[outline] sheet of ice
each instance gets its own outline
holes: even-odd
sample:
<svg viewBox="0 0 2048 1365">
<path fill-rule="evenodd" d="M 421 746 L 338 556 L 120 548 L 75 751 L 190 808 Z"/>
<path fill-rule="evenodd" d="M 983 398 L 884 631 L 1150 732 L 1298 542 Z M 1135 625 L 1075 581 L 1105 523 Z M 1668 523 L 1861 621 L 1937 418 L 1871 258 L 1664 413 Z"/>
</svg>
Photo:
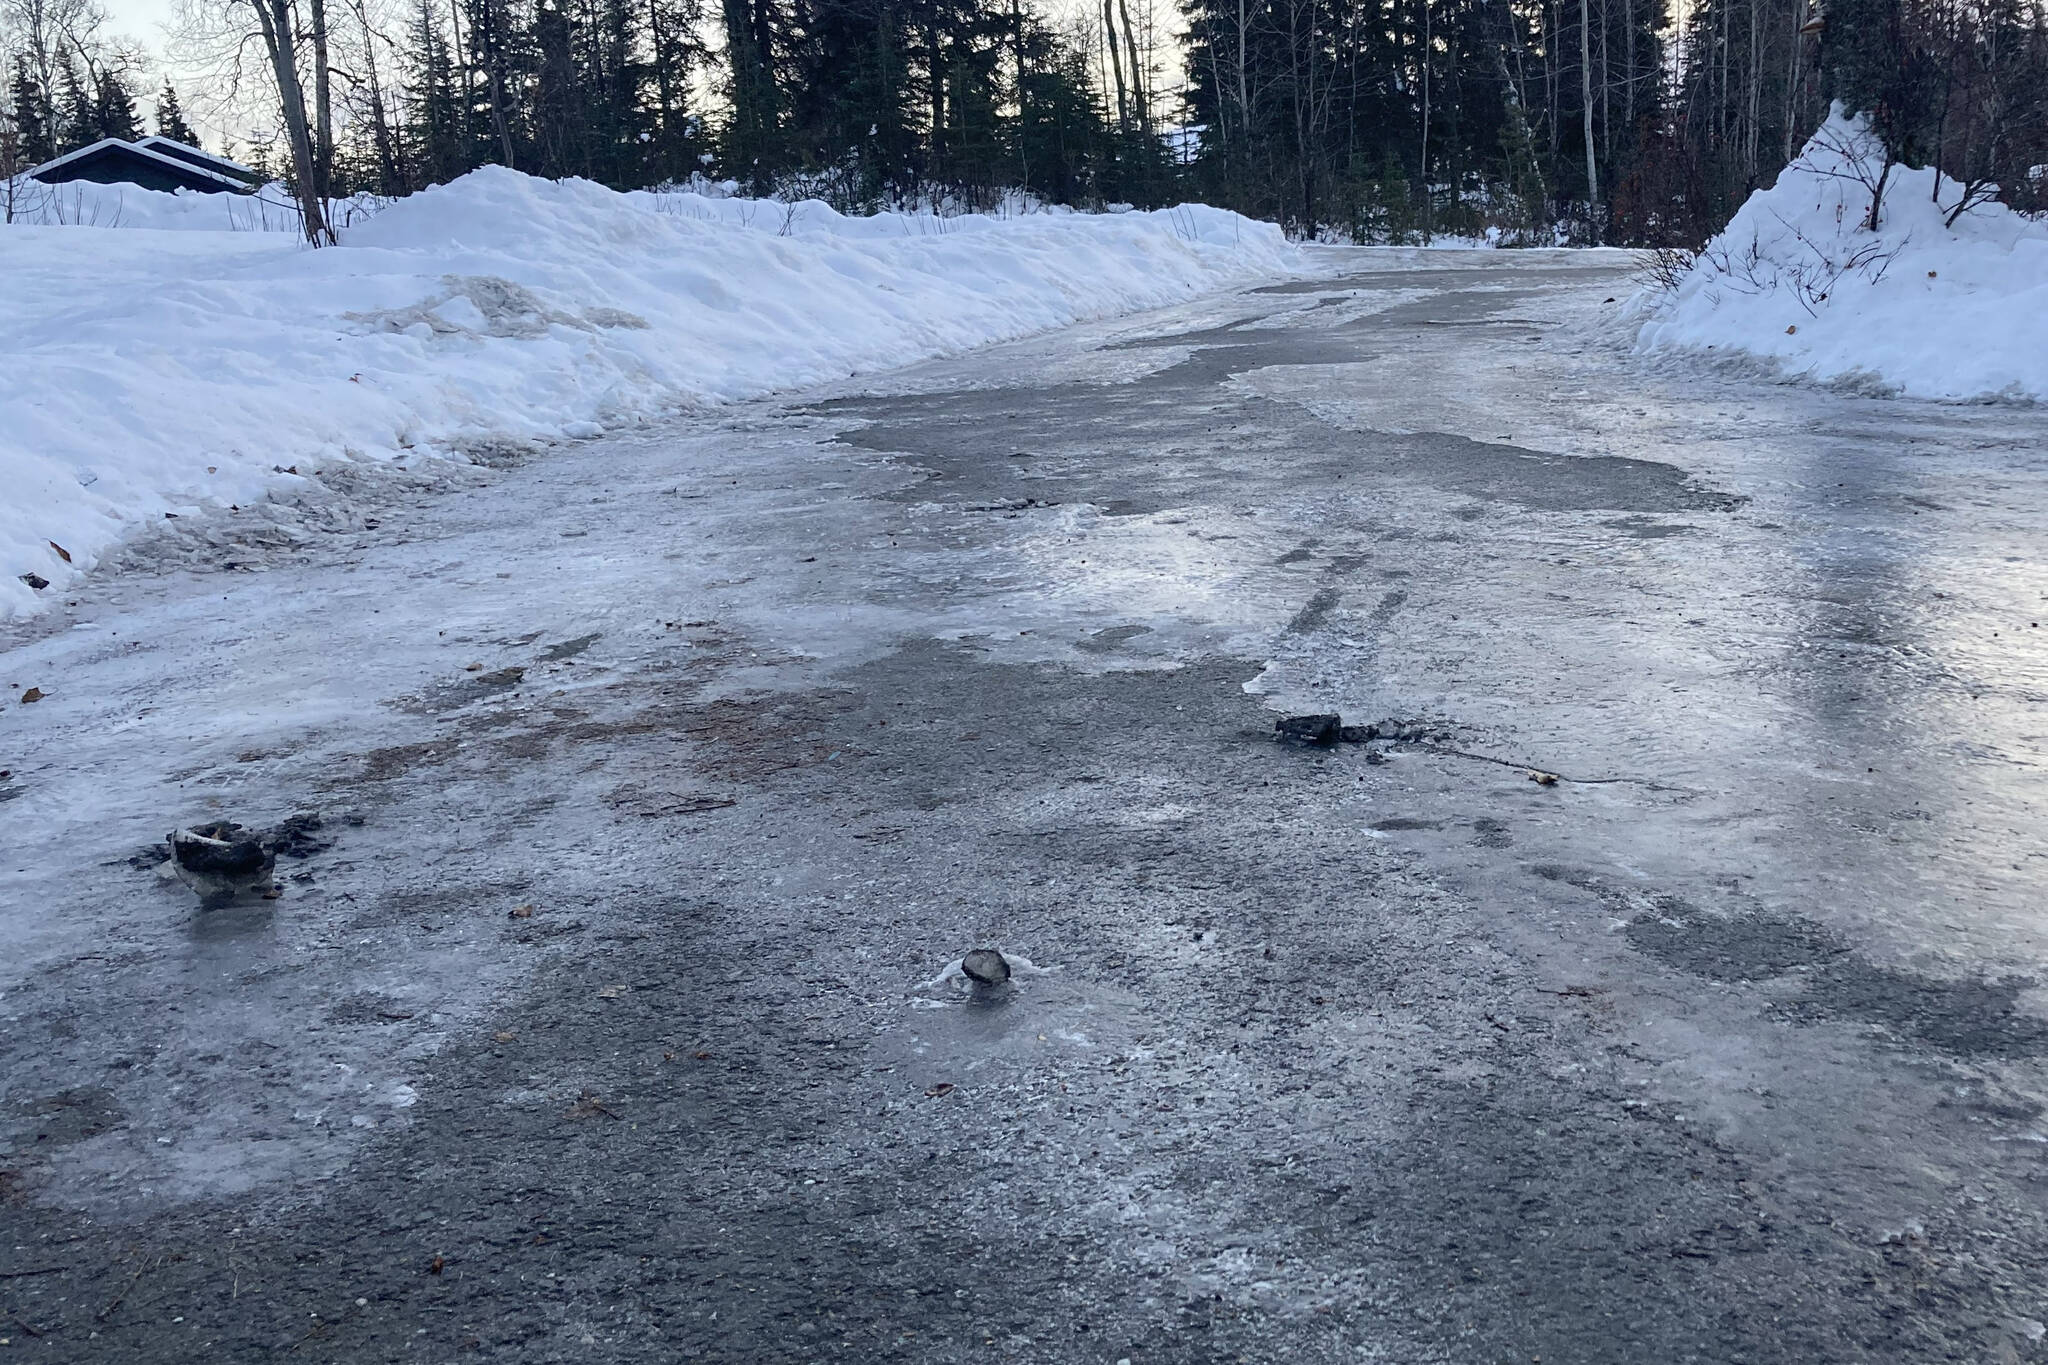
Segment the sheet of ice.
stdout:
<svg viewBox="0 0 2048 1365">
<path fill-rule="evenodd" d="M 1990 398 L 2048 399 L 2048 221 L 2030 219 L 1996 203 L 1976 205 L 1948 226 L 1944 218 L 1959 201 L 1963 187 L 1929 169 L 1892 168 L 1876 233 L 1863 229 L 1871 196 L 1865 182 L 1881 166 L 1875 141 L 1864 122 L 1841 118 L 1839 108 L 1772 188 L 1755 193 L 1669 294 L 1643 296 L 1640 350 L 1738 351 L 1777 362 L 1787 371 L 1816 381 L 1858 384 L 1911 397 L 1956 401 Z"/>
<path fill-rule="evenodd" d="M 582 438 L 676 409 L 725 402 L 905 363 L 1307 269 L 1276 228 L 1202 206 L 1098 216 L 1051 212 L 995 217 L 888 214 L 850 219 L 814 201 L 788 205 L 681 192 L 620 194 L 586 181 L 549 182 L 493 166 L 409 198 L 343 231 L 340 247 L 312 253 L 287 233 L 222 226 L 223 197 L 82 189 L 62 222 L 0 227 L 0 267 L 11 293 L 0 319 L 0 549 L 0 618 L 36 609 L 140 522 L 250 503 L 291 472 L 466 442 Z"/>
<path fill-rule="evenodd" d="M 957 991 L 969 991 L 974 983 L 965 973 L 963 957 L 951 960 L 931 979 L 917 984 L 917 990 L 935 990 L 949 987 Z M 1009 966 L 1012 977 L 1020 979 L 1051 974 L 1059 969 L 1055 966 L 1042 967 L 1013 950 L 1001 949 L 1002 956 Z"/>
</svg>

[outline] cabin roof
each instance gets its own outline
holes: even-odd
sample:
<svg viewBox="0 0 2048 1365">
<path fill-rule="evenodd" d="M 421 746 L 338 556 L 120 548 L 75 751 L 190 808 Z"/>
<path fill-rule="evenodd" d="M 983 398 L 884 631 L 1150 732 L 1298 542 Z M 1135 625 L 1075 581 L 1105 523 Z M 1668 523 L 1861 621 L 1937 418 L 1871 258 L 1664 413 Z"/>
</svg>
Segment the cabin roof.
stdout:
<svg viewBox="0 0 2048 1365">
<path fill-rule="evenodd" d="M 247 192 L 251 187 L 248 181 L 157 149 L 115 138 L 108 138 L 59 156 L 32 169 L 28 174 L 37 180 L 48 180 L 50 173 L 76 168 L 83 163 L 105 159 L 132 160 L 195 189 L 228 190 Z"/>
<path fill-rule="evenodd" d="M 232 159 L 208 152 L 203 149 L 158 135 L 150 135 L 136 140 L 134 145 L 177 158 L 230 177 L 252 183 L 260 183 L 262 177 L 257 171 Z"/>
</svg>

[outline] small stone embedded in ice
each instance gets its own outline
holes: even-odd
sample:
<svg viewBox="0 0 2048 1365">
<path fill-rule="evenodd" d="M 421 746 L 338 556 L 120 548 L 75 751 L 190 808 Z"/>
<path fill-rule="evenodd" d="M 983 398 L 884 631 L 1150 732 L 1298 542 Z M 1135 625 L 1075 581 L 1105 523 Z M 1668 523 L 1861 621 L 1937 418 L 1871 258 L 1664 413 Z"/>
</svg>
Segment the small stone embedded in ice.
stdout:
<svg viewBox="0 0 2048 1365">
<path fill-rule="evenodd" d="M 971 980 L 980 985 L 995 986 L 1007 982 L 1011 974 L 1009 963 L 999 951 L 991 948 L 979 948 L 966 953 L 961 962 L 961 970 Z"/>
<path fill-rule="evenodd" d="M 1335 714 L 1316 714 L 1282 718 L 1274 723 L 1276 735 L 1280 740 L 1327 747 L 1337 742 L 1342 729 L 1341 718 Z"/>
<path fill-rule="evenodd" d="M 215 821 L 173 831 L 165 839 L 175 874 L 199 895 L 203 906 L 214 909 L 244 891 L 269 889 L 276 854 L 254 833 L 230 821 Z"/>
</svg>

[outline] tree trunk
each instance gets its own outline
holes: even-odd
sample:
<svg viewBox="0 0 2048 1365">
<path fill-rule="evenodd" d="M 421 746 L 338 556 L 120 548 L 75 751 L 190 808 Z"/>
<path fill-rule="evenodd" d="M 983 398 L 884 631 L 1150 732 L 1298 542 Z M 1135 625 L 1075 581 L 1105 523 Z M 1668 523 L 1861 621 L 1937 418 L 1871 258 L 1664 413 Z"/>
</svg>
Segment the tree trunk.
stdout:
<svg viewBox="0 0 2048 1365">
<path fill-rule="evenodd" d="M 1106 45 L 1113 75 L 1119 135 L 1128 136 L 1129 127 L 1128 102 L 1117 33 L 1111 0 L 1103 0 L 1102 7 L 1103 20 L 1107 39 Z"/>
<path fill-rule="evenodd" d="M 1583 130 L 1588 188 L 1588 202 L 1596 244 L 1604 237 L 1600 224 L 1599 197 L 1593 123 L 1592 82 L 1592 53 L 1590 35 L 1589 0 L 1580 0 L 1582 36 L 1581 71 Z"/>
<path fill-rule="evenodd" d="M 309 0 L 315 100 L 313 136 L 313 154 L 317 193 L 323 201 L 331 197 L 333 153 L 333 127 L 331 101 L 331 82 L 325 0 Z"/>
<path fill-rule="evenodd" d="M 939 33 L 936 22 L 928 23 L 926 32 L 929 72 L 930 163 L 927 174 L 936 183 L 945 173 L 946 143 L 944 124 L 946 111 L 944 57 L 941 51 Z"/>
<path fill-rule="evenodd" d="M 1429 145 L 1431 98 L 1432 13 L 1429 0 L 1420 0 L 1422 19 L 1422 41 L 1418 66 L 1420 102 L 1420 146 L 1419 179 L 1423 201 L 1423 233 L 1425 246 L 1430 242 L 1433 217 L 1433 198 L 1429 167 Z"/>
<path fill-rule="evenodd" d="M 1750 59 L 1747 77 L 1749 86 L 1745 108 L 1746 126 L 1743 149 L 1746 188 L 1753 192 L 1760 180 L 1760 133 L 1763 62 L 1760 11 L 1761 0 L 1749 0 L 1749 30 Z"/>
<path fill-rule="evenodd" d="M 676 168 L 667 159 L 674 149 L 671 139 L 674 129 L 675 113 L 670 70 L 673 57 L 663 25 L 659 0 L 648 0 L 649 35 L 653 48 L 658 100 L 658 125 L 661 137 L 659 170 L 664 176 L 672 178 Z"/>
<path fill-rule="evenodd" d="M 460 0 L 450 0 L 451 35 L 454 63 L 461 82 L 461 102 L 456 132 L 461 142 L 459 164 L 466 168 L 471 165 L 477 141 L 475 122 L 476 85 L 475 80 L 475 63 L 470 59 L 475 47 L 473 25 L 466 46 L 463 25 L 463 6 Z"/>
<path fill-rule="evenodd" d="M 516 169 L 515 155 L 505 110 L 506 101 L 500 62 L 494 57 L 490 76 L 491 110 L 492 122 L 499 139 L 503 163 L 508 168 Z"/>
<path fill-rule="evenodd" d="M 1608 10 L 1608 0 L 1600 0 L 1600 15 L 1602 22 L 1600 53 L 1600 116 L 1602 157 L 1611 164 L 1613 160 L 1613 122 L 1611 110 L 1610 45 L 1611 29 Z"/>
<path fill-rule="evenodd" d="M 379 160 L 379 184 L 381 192 L 388 194 L 409 192 L 410 187 L 405 158 L 395 136 L 375 55 L 377 40 L 364 0 L 350 0 L 350 4 L 363 35 L 363 53 L 367 90 L 371 100 L 373 144 Z"/>
<path fill-rule="evenodd" d="M 1623 92 L 1624 117 L 1629 135 L 1633 135 L 1636 122 L 1635 90 L 1636 86 L 1636 34 L 1634 0 L 1624 0 L 1624 26 L 1625 30 Z"/>
<path fill-rule="evenodd" d="M 1250 128 L 1247 66 L 1248 62 L 1248 27 L 1247 0 L 1238 0 L 1237 17 L 1236 81 L 1239 106 L 1239 123 L 1248 145 Z"/>
<path fill-rule="evenodd" d="M 297 62 L 295 16 L 290 0 L 251 0 L 280 97 L 280 111 L 284 121 L 294 165 L 295 193 L 301 207 L 303 228 L 308 242 L 316 247 L 333 244 L 334 236 L 326 221 L 322 197 L 318 191 L 314 149 Z"/>
<path fill-rule="evenodd" d="M 1133 109 L 1141 132 L 1149 139 L 1151 132 L 1149 110 L 1143 72 L 1135 39 L 1135 31 L 1130 19 L 1126 0 L 1117 0 L 1129 62 L 1129 71 Z"/>
</svg>

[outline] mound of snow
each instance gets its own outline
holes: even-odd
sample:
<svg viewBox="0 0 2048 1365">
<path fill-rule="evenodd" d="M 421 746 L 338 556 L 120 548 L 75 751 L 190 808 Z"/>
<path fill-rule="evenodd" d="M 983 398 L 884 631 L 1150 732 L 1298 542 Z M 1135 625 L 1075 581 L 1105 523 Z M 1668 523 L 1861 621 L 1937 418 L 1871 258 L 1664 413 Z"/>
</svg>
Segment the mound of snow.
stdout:
<svg viewBox="0 0 2048 1365">
<path fill-rule="evenodd" d="M 1842 118 L 1839 108 L 1771 188 L 1754 194 L 1667 296 L 1654 300 L 1638 340 L 1638 349 L 1736 350 L 1779 361 L 1789 371 L 1821 382 L 1850 381 L 1915 397 L 1955 401 L 1998 397 L 2048 399 L 2048 222 L 2030 219 L 1994 202 L 1975 205 L 1947 225 L 1964 187 L 1930 169 L 1893 168 L 1886 181 L 1877 231 L 1866 230 L 1872 183 L 1883 165 L 1881 149 L 1863 120 Z"/>
<path fill-rule="evenodd" d="M 1277 228 L 1204 207 L 1099 216 L 1047 212 L 1007 218 L 843 217 L 821 203 L 780 204 L 671 193 L 619 194 L 586 181 L 551 182 L 492 167 L 403 200 L 343 233 L 340 247 L 309 252 L 284 233 L 200 227 L 227 197 L 119 193 L 127 228 L 17 224 L 0 229 L 0 275 L 10 282 L 0 326 L 0 472 L 0 617 L 35 609 L 138 523 L 261 499 L 274 481 L 340 461 L 386 459 L 442 442 L 576 438 L 663 413 L 813 384 L 1101 317 L 1174 303 L 1208 291 L 1302 268 Z M 39 594 L 20 575 L 49 580 Z"/>
<path fill-rule="evenodd" d="M 76 181 L 47 186 L 24 175 L 0 184 L 0 218 L 13 225 L 247 232 L 275 232 L 296 236 L 302 229 L 291 193 L 282 183 L 272 182 L 250 195 L 193 191 L 153 192 L 131 185 Z M 334 213 L 337 221 L 350 222 L 369 216 L 387 202 L 366 193 L 336 203 Z"/>
</svg>

